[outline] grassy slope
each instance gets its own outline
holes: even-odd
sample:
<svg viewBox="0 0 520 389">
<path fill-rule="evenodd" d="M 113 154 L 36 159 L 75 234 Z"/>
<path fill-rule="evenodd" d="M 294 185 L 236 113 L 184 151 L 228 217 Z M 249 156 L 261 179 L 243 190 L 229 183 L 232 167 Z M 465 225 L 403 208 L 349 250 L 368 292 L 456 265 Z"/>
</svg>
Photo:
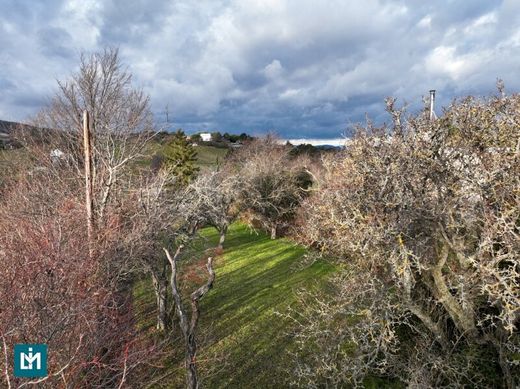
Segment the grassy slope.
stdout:
<svg viewBox="0 0 520 389">
<path fill-rule="evenodd" d="M 235 224 L 230 228 L 224 252 L 217 260 L 215 286 L 201 301 L 201 315 L 199 338 L 203 343 L 197 357 L 204 388 L 255 388 L 284 387 L 287 376 L 285 369 L 289 366 L 290 357 L 287 352 L 293 347 L 289 333 L 290 323 L 275 313 L 286 312 L 288 306 L 296 303 L 296 294 L 299 288 L 317 284 L 334 271 L 334 267 L 329 263 L 318 261 L 309 266 L 300 266 L 306 250 L 285 239 L 271 240 L 264 234 L 251 234 L 245 225 Z M 179 351 L 178 361 L 169 367 L 176 371 L 161 383 L 168 387 L 183 387 L 183 376 L 181 356 Z M 201 231 L 205 246 L 212 247 L 217 243 L 217 234 L 213 229 L 207 228 Z M 153 305 L 153 297 L 149 288 L 143 291 L 142 286 L 136 296 L 139 305 Z"/>
<path fill-rule="evenodd" d="M 200 167 L 200 168 L 213 167 L 224 160 L 224 158 L 229 151 L 229 149 L 225 148 L 220 148 L 212 146 L 203 145 L 199 145 L 194 148 L 197 153 L 197 161 L 196 165 Z M 145 159 L 140 163 L 146 166 L 150 163 L 151 157 L 155 154 L 162 154 L 166 151 L 168 147 L 166 143 L 153 140 L 146 146 L 146 153 L 150 157 Z"/>
<path fill-rule="evenodd" d="M 197 160 L 196 164 L 200 169 L 214 168 L 223 161 L 230 149 L 202 145 L 195 147 L 197 154 Z M 0 180 L 3 175 L 8 174 L 8 163 L 13 164 L 15 160 L 20 160 L 28 158 L 26 152 L 22 149 L 8 150 L 0 149 Z M 143 152 L 146 156 L 136 161 L 135 164 L 138 168 L 147 169 L 149 168 L 152 157 L 156 154 L 162 154 L 167 146 L 155 140 L 151 140 Z"/>
<path fill-rule="evenodd" d="M 215 166 L 222 162 L 229 150 L 225 148 L 220 148 L 209 146 L 200 145 L 195 148 L 197 155 L 197 159 L 198 157 L 197 165 L 202 168 Z"/>
</svg>

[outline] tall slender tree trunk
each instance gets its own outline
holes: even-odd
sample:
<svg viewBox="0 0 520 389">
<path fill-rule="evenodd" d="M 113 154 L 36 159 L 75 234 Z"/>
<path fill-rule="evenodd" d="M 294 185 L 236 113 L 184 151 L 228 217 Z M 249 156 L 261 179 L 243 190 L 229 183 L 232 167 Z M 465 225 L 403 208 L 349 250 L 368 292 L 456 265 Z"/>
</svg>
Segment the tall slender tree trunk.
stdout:
<svg viewBox="0 0 520 389">
<path fill-rule="evenodd" d="M 164 280 L 156 274 L 152 273 L 152 278 L 154 289 L 156 297 L 157 313 L 157 319 L 156 328 L 160 331 L 164 331 L 167 327 L 167 280 Z"/>
</svg>

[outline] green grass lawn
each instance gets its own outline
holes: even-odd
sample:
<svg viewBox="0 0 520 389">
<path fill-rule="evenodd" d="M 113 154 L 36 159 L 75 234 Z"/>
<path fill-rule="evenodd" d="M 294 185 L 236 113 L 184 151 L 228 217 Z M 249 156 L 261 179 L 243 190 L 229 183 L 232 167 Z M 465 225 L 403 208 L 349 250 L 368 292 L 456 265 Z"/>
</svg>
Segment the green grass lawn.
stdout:
<svg viewBox="0 0 520 389">
<path fill-rule="evenodd" d="M 212 146 L 199 145 L 195 147 L 197 154 L 197 165 L 201 168 L 213 167 L 223 162 L 225 157 L 230 150 L 226 148 L 220 148 Z"/>
<path fill-rule="evenodd" d="M 287 312 L 288 307 L 296 305 L 296 295 L 301 288 L 316 286 L 325 280 L 336 268 L 326 261 L 317 261 L 307 266 L 303 265 L 306 249 L 285 239 L 272 240 L 264 234 L 252 234 L 247 227 L 241 224 L 234 224 L 229 230 L 223 254 L 218 257 L 216 264 L 216 280 L 213 289 L 200 301 L 201 315 L 198 337 L 201 346 L 197 356 L 198 365 L 203 387 L 214 388 L 255 388 L 286 387 L 291 358 L 288 353 L 294 346 L 290 334 L 291 322 L 276 313 Z M 173 363 L 168 363 L 171 373 L 156 387 L 184 387 L 184 377 L 181 341 Z M 219 237 L 213 228 L 202 229 L 198 249 L 215 246 Z M 136 304 L 142 306 L 153 306 L 153 293 L 141 283 L 136 290 Z"/>
<path fill-rule="evenodd" d="M 196 165 L 203 170 L 214 168 L 224 161 L 224 159 L 230 150 L 227 148 L 223 148 L 205 145 L 199 145 L 194 147 L 197 154 L 197 160 Z M 147 157 L 140 159 L 136 165 L 146 169 L 150 164 L 152 157 L 157 154 L 159 155 L 163 155 L 168 147 L 166 143 L 155 141 L 157 140 L 152 140 L 147 144 L 144 153 Z"/>
</svg>

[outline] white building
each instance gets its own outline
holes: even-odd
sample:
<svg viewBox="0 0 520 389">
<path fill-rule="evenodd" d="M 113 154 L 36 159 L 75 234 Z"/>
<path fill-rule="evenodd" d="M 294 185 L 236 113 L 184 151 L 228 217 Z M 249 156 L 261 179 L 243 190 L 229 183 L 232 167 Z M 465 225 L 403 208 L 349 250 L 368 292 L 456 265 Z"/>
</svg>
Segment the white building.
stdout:
<svg viewBox="0 0 520 389">
<path fill-rule="evenodd" d="M 202 141 L 207 142 L 211 141 L 212 139 L 212 137 L 210 133 L 200 133 L 200 134 Z"/>
</svg>

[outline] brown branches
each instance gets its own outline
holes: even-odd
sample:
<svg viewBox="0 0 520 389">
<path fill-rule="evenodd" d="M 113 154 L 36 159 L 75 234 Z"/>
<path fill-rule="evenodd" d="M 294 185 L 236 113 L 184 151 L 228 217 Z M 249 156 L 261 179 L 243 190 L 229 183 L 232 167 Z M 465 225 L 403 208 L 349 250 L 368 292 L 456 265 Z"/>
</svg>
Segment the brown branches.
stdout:
<svg viewBox="0 0 520 389">
<path fill-rule="evenodd" d="M 152 114 L 149 108 L 149 98 L 142 91 L 132 87 L 131 76 L 120 62 L 118 50 L 108 49 L 91 55 L 82 55 L 79 71 L 65 81 L 59 81 L 59 90 L 50 103 L 32 120 L 35 127 L 28 130 L 21 130 L 18 137 L 23 145 L 29 149 L 39 169 L 44 167 L 55 174 L 55 179 L 60 179 L 61 170 L 66 169 L 76 173 L 78 177 L 83 177 L 83 165 L 90 163 L 89 159 L 84 157 L 82 150 L 82 129 L 81 118 L 85 110 L 89 113 L 89 129 L 91 133 L 92 174 L 91 179 L 93 190 L 92 207 L 93 217 L 99 221 L 104 221 L 107 214 L 107 207 L 117 203 L 130 163 L 141 156 L 146 143 L 155 135 Z"/>
<path fill-rule="evenodd" d="M 287 228 L 293 220 L 298 206 L 308 193 L 306 190 L 312 183 L 311 177 L 304 166 L 300 166 L 296 160 L 291 159 L 290 149 L 278 143 L 276 138 L 269 136 L 263 139 L 256 140 L 241 149 L 234 157 L 232 163 L 239 181 L 238 202 L 242 211 L 250 217 L 248 221 L 251 226 L 259 225 L 271 234 L 271 238 L 275 239 L 283 228 Z"/>
</svg>

